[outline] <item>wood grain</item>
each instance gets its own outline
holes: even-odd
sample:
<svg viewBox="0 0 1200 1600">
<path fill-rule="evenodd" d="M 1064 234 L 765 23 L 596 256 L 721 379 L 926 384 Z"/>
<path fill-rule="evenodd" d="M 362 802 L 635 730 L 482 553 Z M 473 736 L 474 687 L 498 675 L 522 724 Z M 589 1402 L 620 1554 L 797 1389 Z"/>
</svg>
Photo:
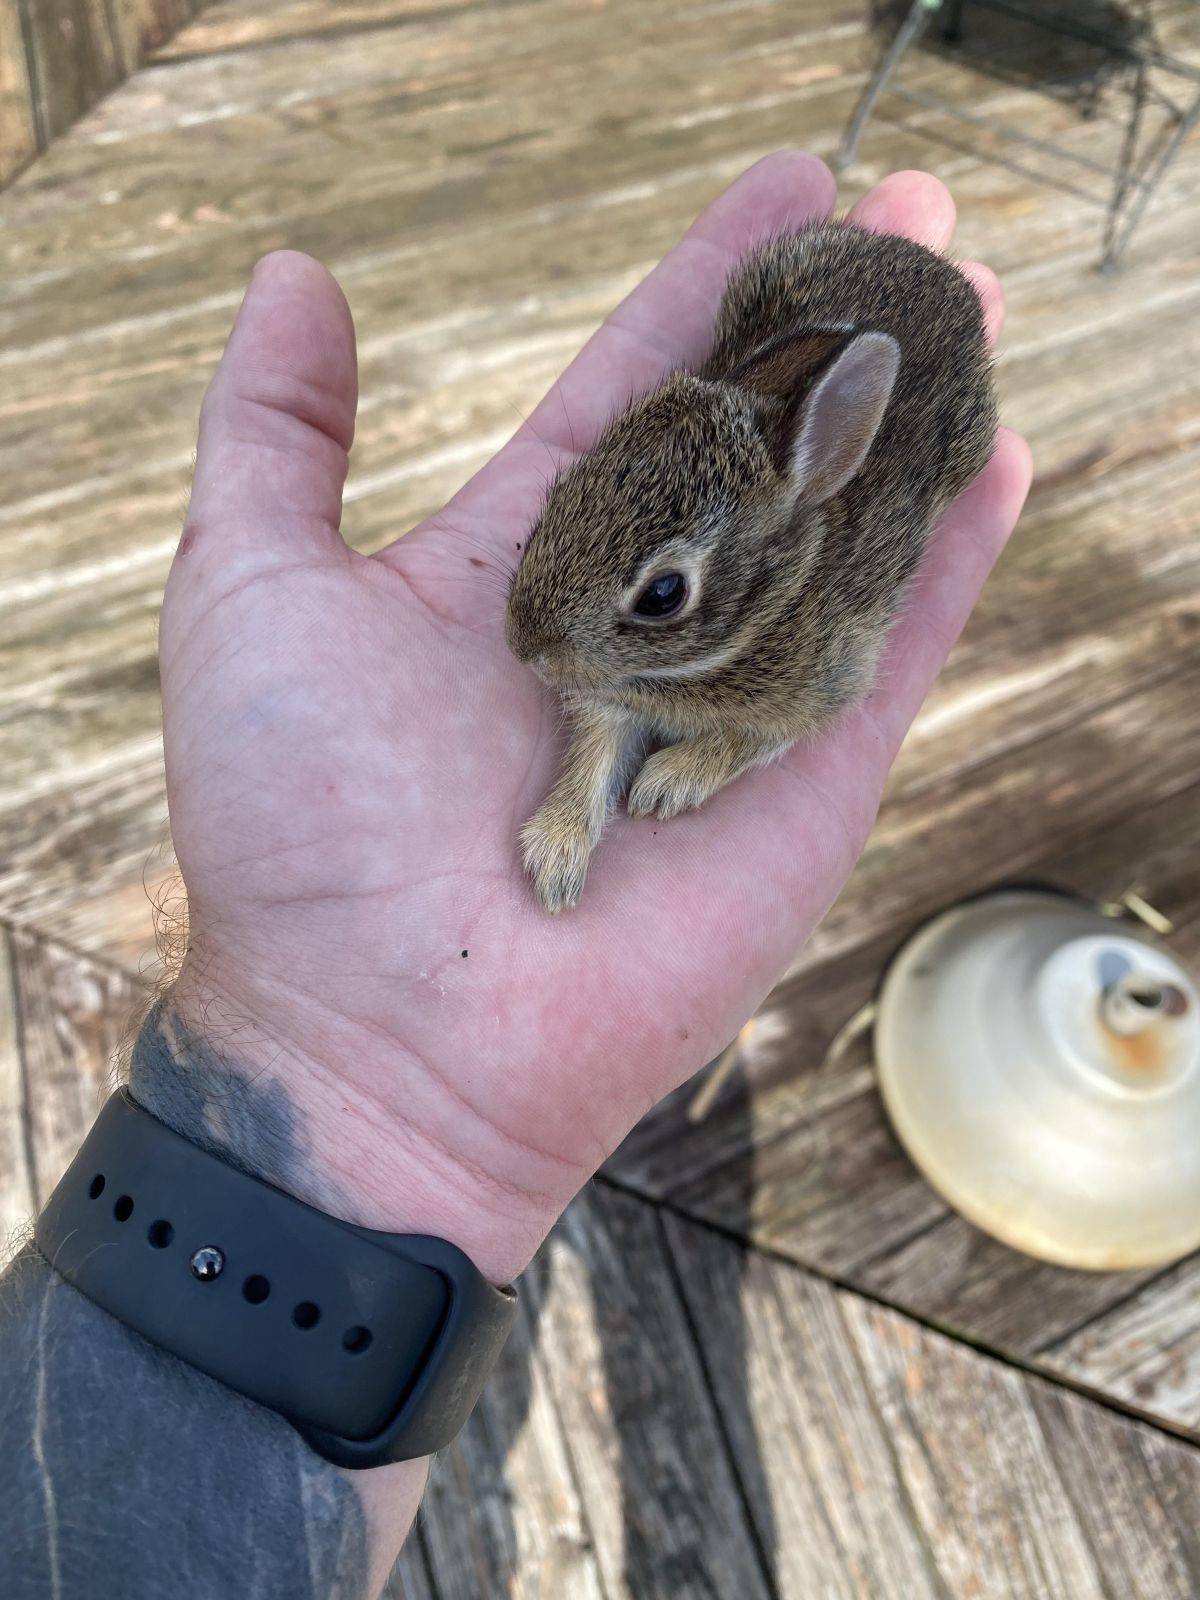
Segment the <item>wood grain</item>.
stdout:
<svg viewBox="0 0 1200 1600">
<path fill-rule="evenodd" d="M 204 0 L 8 0 L 0 9 L 0 186 L 10 180 L 39 151 L 64 131 L 194 15 Z"/>
<path fill-rule="evenodd" d="M 593 1538 L 605 1596 L 632 1600 L 720 1600 L 731 1594 L 761 1600 L 769 1595 L 654 1212 L 645 1205 L 597 1186 L 573 1206 L 550 1240 L 547 1293 L 536 1283 L 529 1296 L 538 1327 L 538 1340 Z M 740 1352 L 731 1345 L 726 1357 L 736 1363 Z"/>
<path fill-rule="evenodd" d="M 432 1584 L 423 1545 L 418 1533 L 414 1531 L 409 1537 L 389 1576 L 383 1591 L 383 1600 L 441 1600 Z"/>
<path fill-rule="evenodd" d="M 686 1111 L 697 1090 L 687 1085 L 642 1121 L 607 1165 L 612 1175 L 644 1192 L 676 1201 L 690 1188 L 701 1194 L 718 1168 L 731 1193 L 753 1191 L 755 1152 L 793 1135 L 808 1141 L 805 1125 L 849 1100 L 874 1093 L 869 1033 L 861 1035 L 831 1061 L 826 1056 L 839 1031 L 874 994 L 890 955 L 923 918 L 913 914 L 882 936 L 824 960 L 800 956 L 792 976 L 779 985 L 761 1009 L 751 1038 L 738 1049 L 737 1072 L 702 1121 L 690 1122 Z M 1024 877 L 1078 893 L 1095 902 L 1113 901 L 1135 881 L 1148 900 L 1180 925 L 1169 945 L 1185 966 L 1195 966 L 1200 952 L 1192 926 L 1200 915 L 1200 881 L 1195 870 L 1200 819 L 1200 786 L 1177 792 L 1027 862 Z"/>
<path fill-rule="evenodd" d="M 791 1596 L 819 1595 L 832 1600 L 901 1596 L 922 1600 L 940 1594 L 929 1572 L 929 1558 L 907 1505 L 890 1446 L 843 1321 L 837 1291 L 802 1274 L 745 1253 L 706 1230 L 669 1218 L 666 1231 L 742 1480 L 752 1487 L 750 1500 L 778 1593 Z"/>
<path fill-rule="evenodd" d="M 484 1397 L 461 1436 L 435 1462 L 421 1512 L 420 1531 L 436 1581 L 439 1600 L 475 1600 L 479 1595 L 510 1595 L 515 1600 L 549 1600 L 566 1593 L 584 1600 L 600 1600 L 603 1594 L 592 1537 L 571 1463 L 570 1447 L 551 1396 L 545 1360 L 537 1351 L 528 1309 L 524 1308 Z"/>
<path fill-rule="evenodd" d="M 1200 643 L 1178 653 L 1178 673 L 1089 715 L 1083 706 L 1074 724 L 1034 744 L 1015 743 L 960 784 L 953 781 L 886 807 L 870 843 L 841 897 L 806 949 L 805 960 L 828 960 L 871 936 L 931 914 L 943 904 L 1005 878 L 1019 877 L 1084 836 L 1192 785 L 1200 762 L 1200 728 L 1193 714 L 1200 685 Z"/>
<path fill-rule="evenodd" d="M 1200 1432 L 1200 1260 L 1193 1256 L 1166 1272 L 1157 1274 L 1142 1288 L 1133 1285 L 1128 1298 L 1046 1348 L 1042 1353 L 1047 1364 L 1066 1370 L 1099 1391 L 1117 1397 L 1133 1408 L 1166 1417 L 1193 1432 Z"/>
<path fill-rule="evenodd" d="M 41 1204 L 55 1186 L 115 1083 L 120 1056 L 129 1046 L 147 1002 L 144 989 L 119 969 L 107 967 L 22 929 L 11 933 L 16 998 L 21 1024 L 21 1045 L 28 1091 L 27 1132 L 37 1203 Z"/>
<path fill-rule="evenodd" d="M 766 1600 L 765 1586 L 654 1213 L 641 1203 L 597 1188 L 574 1203 L 523 1284 L 523 1314 L 483 1401 L 461 1438 L 437 1461 L 422 1513 L 422 1533 L 441 1600 L 473 1600 L 491 1594 L 546 1600 L 568 1595 L 599 1600 L 712 1600 L 733 1594 Z"/>
<path fill-rule="evenodd" d="M 103 0 L 34 0 L 26 6 L 34 67 L 31 77 L 34 88 L 37 124 L 43 144 L 67 128 L 96 100 L 121 80 L 122 65 Z"/>
<path fill-rule="evenodd" d="M 15 1 L 0 7 L 0 185 L 27 163 L 37 151 L 37 137 L 29 59 L 19 5 Z"/>
<path fill-rule="evenodd" d="M 292 40 L 359 30 L 378 29 L 449 19 L 457 12 L 480 10 L 479 0 L 369 0 L 342 0 L 334 7 L 322 0 L 257 0 L 251 7 L 234 0 L 209 6 L 197 22 L 155 52 L 155 60 L 179 59 L 280 44 Z"/>
<path fill-rule="evenodd" d="M 978 1354 L 885 1308 L 733 1245 L 688 1221 L 669 1219 L 667 1231 L 736 1458 L 767 1488 L 773 1507 L 772 1558 L 781 1595 L 984 1597 L 994 1600 L 1108 1600 L 1115 1595 L 1190 1597 L 1200 1577 L 1194 1527 L 1200 1487 L 1200 1460 L 1191 1449 Z M 726 1358 L 728 1340 L 746 1341 L 742 1372 Z M 1111 1526 L 1122 1515 L 1135 1526 Z"/>
<path fill-rule="evenodd" d="M 165 45 L 175 33 L 192 19 L 206 0 L 115 0 L 112 13 L 114 36 L 125 75 L 132 71 L 158 49 Z"/>
<path fill-rule="evenodd" d="M 1194 1452 L 1185 1455 L 1178 1445 L 1149 1429 L 1094 1425 L 1094 1411 L 1073 1397 L 1062 1395 L 1047 1384 L 1033 1383 L 1028 1391 L 1045 1439 L 1106 1586 L 1106 1594 L 1122 1592 L 1108 1574 L 1128 1573 L 1128 1594 L 1191 1596 L 1196 1593 L 1200 1548 L 1194 1504 Z"/>
<path fill-rule="evenodd" d="M 0 925 L 0 1248 L 46 1199 L 78 1147 L 114 1081 L 116 1061 L 145 1002 L 145 990 L 127 975 L 23 930 Z"/>
<path fill-rule="evenodd" d="M 869 1304 L 849 1298 L 842 1306 L 895 1451 L 908 1496 L 930 1546 L 940 1578 L 951 1594 L 1010 1595 L 1062 1600 L 1107 1600 L 1113 1594 L 1192 1596 L 1200 1579 L 1193 1526 L 1200 1487 L 1200 1462 L 1193 1451 L 1001 1365 L 972 1357 L 962 1347 Z M 1163 1541 L 1156 1560 L 1145 1561 L 1145 1532 L 1095 1534 L 1101 1516 L 1110 1523 L 1128 1509 L 1135 1523 L 1147 1524 L 1136 1503 L 1143 1495 L 1150 1505 L 1149 1523 Z M 1167 1483 L 1133 1490 L 1148 1453 L 1158 1453 Z M 1117 1481 L 1127 1490 L 1107 1504 L 1104 1491 Z M 1091 1450 L 1066 1444 L 1085 1439 L 1096 1441 Z M 1097 1470 L 1111 1461 L 1118 1470 Z"/>
</svg>

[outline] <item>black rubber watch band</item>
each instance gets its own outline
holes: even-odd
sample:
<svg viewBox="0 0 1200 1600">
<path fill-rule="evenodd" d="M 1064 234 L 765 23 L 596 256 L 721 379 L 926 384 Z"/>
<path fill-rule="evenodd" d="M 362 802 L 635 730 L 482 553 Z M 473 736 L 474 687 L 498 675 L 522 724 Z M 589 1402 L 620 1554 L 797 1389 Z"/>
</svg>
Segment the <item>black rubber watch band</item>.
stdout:
<svg viewBox="0 0 1200 1600">
<path fill-rule="evenodd" d="M 514 1290 L 490 1286 L 462 1251 L 442 1239 L 377 1232 L 340 1221 L 233 1167 L 171 1130 L 120 1090 L 112 1096 L 36 1222 L 35 1242 L 57 1271 L 83 1294 L 157 1345 L 287 1418 L 319 1453 L 343 1467 L 366 1467 L 426 1455 L 448 1444 L 464 1423 L 507 1336 L 517 1307 Z"/>
</svg>

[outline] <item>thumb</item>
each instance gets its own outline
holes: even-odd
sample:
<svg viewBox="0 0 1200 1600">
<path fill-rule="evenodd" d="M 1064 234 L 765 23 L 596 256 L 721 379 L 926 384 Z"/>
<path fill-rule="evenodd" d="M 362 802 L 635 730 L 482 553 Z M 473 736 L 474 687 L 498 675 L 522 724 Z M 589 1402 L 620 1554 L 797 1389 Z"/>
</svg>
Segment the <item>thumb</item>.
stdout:
<svg viewBox="0 0 1200 1600">
<path fill-rule="evenodd" d="M 255 269 L 226 348 L 203 402 L 192 496 L 182 549 L 195 538 L 274 546 L 319 540 L 323 545 L 340 526 L 341 500 L 358 399 L 354 325 L 345 299 L 333 276 L 310 256 L 282 250 L 264 258 Z"/>
</svg>

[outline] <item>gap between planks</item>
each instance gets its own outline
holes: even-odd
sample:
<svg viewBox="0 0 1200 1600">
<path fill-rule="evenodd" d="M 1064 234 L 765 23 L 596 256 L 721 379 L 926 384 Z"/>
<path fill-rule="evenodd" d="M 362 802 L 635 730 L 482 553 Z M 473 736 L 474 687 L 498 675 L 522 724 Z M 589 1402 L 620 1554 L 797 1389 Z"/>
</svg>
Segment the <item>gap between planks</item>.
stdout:
<svg viewBox="0 0 1200 1600">
<path fill-rule="evenodd" d="M 1100 1391 L 1058 1369 L 1051 1369 L 981 1339 L 973 1339 L 961 1329 L 949 1327 L 848 1277 L 799 1260 L 774 1247 L 747 1237 L 708 1218 L 694 1214 L 666 1198 L 652 1197 L 607 1172 L 599 1172 L 593 1181 L 657 1209 L 661 1216 L 669 1215 L 782 1266 L 867 1302 L 1014 1371 L 1069 1392 L 1122 1419 L 1138 1423 L 1167 1438 L 1200 1450 L 1200 1434 L 1183 1426 L 1172 1426 L 1168 1420 Z M 1174 1261 L 1151 1279 L 1138 1283 L 1135 1295 L 1181 1264 Z"/>
</svg>

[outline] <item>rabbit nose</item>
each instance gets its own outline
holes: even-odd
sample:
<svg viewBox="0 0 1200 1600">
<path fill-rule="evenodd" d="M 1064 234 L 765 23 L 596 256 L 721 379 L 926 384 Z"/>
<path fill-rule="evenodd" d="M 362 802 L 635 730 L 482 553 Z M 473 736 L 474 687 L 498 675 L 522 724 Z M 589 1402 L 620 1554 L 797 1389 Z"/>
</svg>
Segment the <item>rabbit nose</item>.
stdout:
<svg viewBox="0 0 1200 1600">
<path fill-rule="evenodd" d="M 547 631 L 539 629 L 536 633 L 527 634 L 524 643 L 524 648 L 521 653 L 524 660 L 535 670 L 542 670 L 551 665 L 560 654 L 564 642 L 560 637 L 550 635 Z"/>
<path fill-rule="evenodd" d="M 524 612 L 514 607 L 510 608 L 506 621 L 506 634 L 509 646 L 516 658 L 525 664 L 534 665 L 545 648 L 546 641 L 542 630 L 530 622 Z"/>
</svg>

